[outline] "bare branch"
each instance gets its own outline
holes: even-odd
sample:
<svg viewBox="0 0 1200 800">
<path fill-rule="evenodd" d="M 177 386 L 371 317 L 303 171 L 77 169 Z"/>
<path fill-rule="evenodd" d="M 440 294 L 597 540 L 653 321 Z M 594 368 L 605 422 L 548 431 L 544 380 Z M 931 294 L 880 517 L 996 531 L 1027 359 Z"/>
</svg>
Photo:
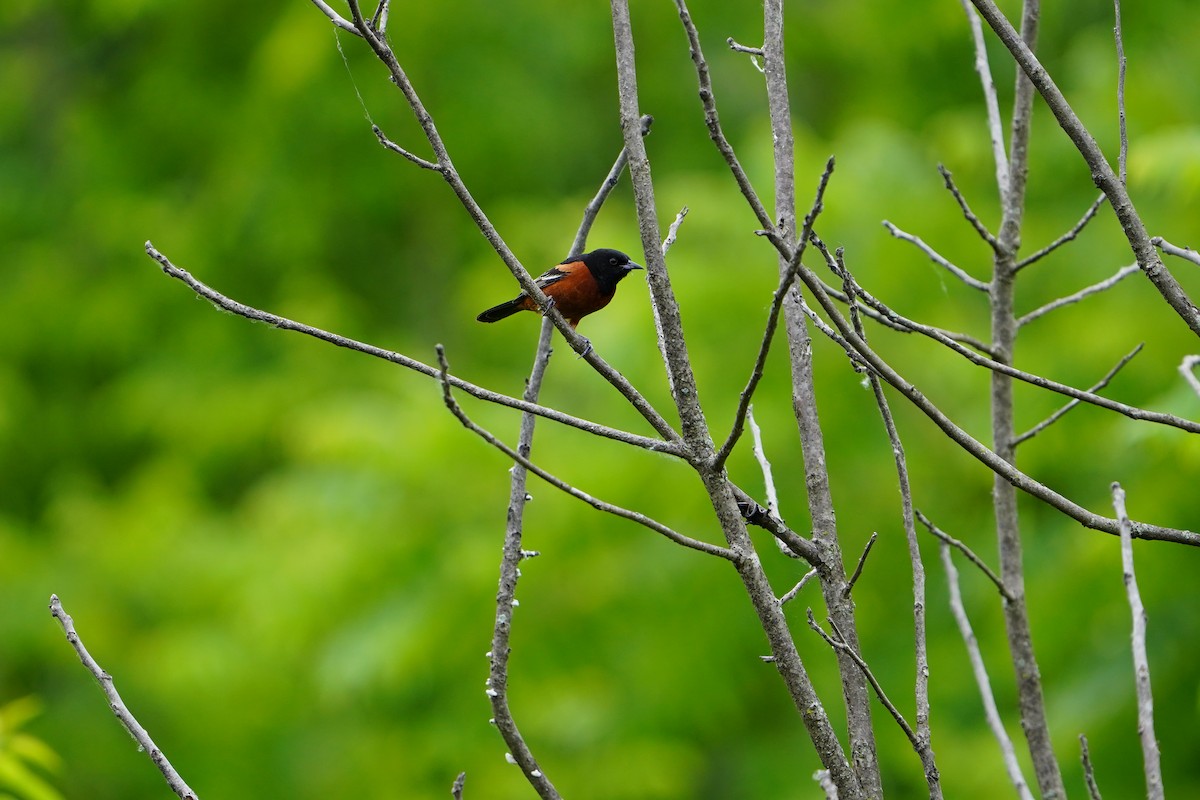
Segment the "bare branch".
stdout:
<svg viewBox="0 0 1200 800">
<path fill-rule="evenodd" d="M 998 711 L 985 664 L 962 599 L 958 573 L 953 563 L 949 543 L 944 541 L 939 551 L 947 575 L 950 597 L 950 606 L 966 648 L 983 705 L 987 722 L 1000 748 L 1004 765 L 1010 780 L 1021 800 L 1034 800 L 1016 755 L 1013 743 L 1007 732 Z"/>
<path fill-rule="evenodd" d="M 705 121 L 710 137 L 727 163 L 739 188 L 764 231 L 774 231 L 774 222 L 756 193 L 748 177 L 737 158 L 721 127 L 707 63 L 700 45 L 699 35 L 684 0 L 676 0 L 675 4 L 689 41 L 690 51 L 700 88 L 699 93 L 705 114 Z"/>
<path fill-rule="evenodd" d="M 602 501 L 578 489 L 541 468 L 475 423 L 466 415 L 452 395 L 453 384 L 449 378 L 443 347 L 438 344 L 437 349 L 441 370 L 439 374 L 442 383 L 444 400 L 448 408 L 463 425 L 510 458 L 551 485 L 601 511 L 633 521 L 683 546 L 731 561 L 736 561 L 738 557 L 729 549 L 698 540 L 679 533 L 639 512 L 634 511 Z"/>
<path fill-rule="evenodd" d="M 1081 760 L 1084 772 L 1085 781 L 1088 789 L 1091 800 L 1102 800 L 1101 794 L 1095 779 L 1094 771 L 1090 756 L 1087 739 L 1084 734 L 1080 734 L 1079 738 L 1081 749 Z"/>
<path fill-rule="evenodd" d="M 441 172 L 443 167 L 438 164 L 419 157 L 390 140 L 378 125 L 372 125 L 372 130 L 382 146 L 389 150 L 398 154 L 415 164 L 421 167 L 432 171 Z"/>
<path fill-rule="evenodd" d="M 1200 266 L 1200 252 L 1188 247 L 1179 247 L 1172 244 L 1167 241 L 1162 237 L 1153 237 L 1152 242 L 1153 244 L 1167 254 L 1186 259 Z"/>
<path fill-rule="evenodd" d="M 932 744 L 932 731 L 930 726 L 929 667 L 926 614 L 926 576 L 915 526 L 911 487 L 905 452 L 879 376 L 871 370 L 868 377 L 893 454 L 901 500 L 902 520 L 908 547 L 913 584 L 913 603 L 915 674 L 914 698 L 916 710 L 916 736 L 921 745 L 918 752 L 921 756 L 931 800 L 938 800 L 942 795 Z M 851 310 L 860 308 L 853 291 L 853 283 L 847 271 L 845 280 L 846 292 L 851 301 Z M 859 317 L 854 315 L 855 331 L 865 340 L 866 336 Z"/>
<path fill-rule="evenodd" d="M 543 315 L 550 317 L 569 345 L 626 399 L 666 440 L 679 441 L 679 436 L 659 413 L 623 375 L 600 358 L 588 340 L 571 327 L 538 286 L 513 253 L 472 195 L 454 166 L 448 151 L 432 117 L 384 38 L 371 29 L 363 17 L 358 0 L 347 0 L 354 22 L 359 33 L 387 69 L 393 82 L 404 96 L 432 149 L 441 174 L 481 233 L 508 268 L 521 287 L 537 304 Z M 638 118 L 635 122 L 640 130 L 642 121 Z"/>
<path fill-rule="evenodd" d="M 920 510 L 915 510 L 916 517 L 929 532 L 944 543 L 957 549 L 982 571 L 987 578 L 992 581 L 1006 601 L 1012 601 L 1013 597 L 993 570 L 963 542 L 941 530 L 928 519 Z"/>
<path fill-rule="evenodd" d="M 1132 650 L 1138 711 L 1138 730 L 1142 748 L 1148 800 L 1163 800 L 1164 792 L 1159 750 L 1154 727 L 1153 700 L 1148 658 L 1146 648 L 1146 615 L 1135 576 L 1130 524 L 1125 505 L 1125 491 L 1115 481 L 1112 485 L 1113 505 L 1120 523 L 1120 539 L 1124 581 L 1132 617 Z"/>
<path fill-rule="evenodd" d="M 935 250 L 918 236 L 903 231 L 889 221 L 885 219 L 882 223 L 892 236 L 915 245 L 934 263 L 944 268 L 966 285 L 977 290 L 987 292 L 990 288 L 989 283 L 975 278 L 959 267 L 955 265 Z"/>
<path fill-rule="evenodd" d="M 843 598 L 848 598 L 850 595 L 856 582 L 861 575 L 867 559 L 878 537 L 878 532 L 873 532 L 866 544 L 853 572 L 842 591 Z"/>
<path fill-rule="evenodd" d="M 974 228 L 980 237 L 995 251 L 999 251 L 1000 245 L 995 236 L 987 229 L 970 208 L 964 196 L 953 181 L 952 174 L 944 165 L 938 164 L 938 170 L 942 177 L 946 188 L 952 195 L 958 204 L 965 218 Z"/>
<path fill-rule="evenodd" d="M 1114 12 L 1115 16 L 1114 33 L 1116 52 L 1118 64 L 1118 79 L 1117 94 L 1120 143 L 1118 165 L 1119 163 L 1118 177 L 1122 185 L 1126 184 L 1127 168 L 1128 144 L 1125 93 L 1126 72 L 1127 64 L 1123 43 L 1120 0 L 1114 0 Z"/>
<path fill-rule="evenodd" d="M 1081 233 L 1083 229 L 1095 216 L 1107 198 L 1104 194 L 1100 194 L 1074 226 L 1064 234 L 1046 246 L 1031 255 L 1016 262 L 1013 267 L 1014 273 L 1040 260 L 1062 246 L 1072 241 Z"/>
<path fill-rule="evenodd" d="M 743 433 L 746 414 L 758 384 L 763 376 L 763 372 L 785 300 L 796 278 L 798 267 L 814 224 L 823 207 L 823 197 L 835 165 L 835 159 L 830 157 L 821 176 L 813 203 L 805 218 L 800 238 L 787 267 L 781 276 L 773 298 L 763 336 L 750 377 L 740 396 L 730 433 L 716 455 L 715 464 L 718 468 L 724 464 Z"/>
<path fill-rule="evenodd" d="M 527 491 L 527 469 L 518 462 L 510 471 L 510 491 L 501 561 L 491 648 L 489 652 L 490 666 L 486 692 L 493 710 L 492 720 L 509 749 L 509 756 L 521 769 L 527 781 L 544 800 L 560 800 L 560 795 L 541 769 L 522 735 L 512 714 L 508 698 L 508 670 L 512 617 L 517 606 L 516 589 L 521 573 L 520 564 L 525 556 L 522 546 L 524 509 L 529 498 Z M 536 403 L 552 352 L 551 345 L 553 326 L 550 320 L 543 318 L 533 366 L 526 384 L 524 400 Z M 525 411 L 521 419 L 517 453 L 527 459 L 531 451 L 537 416 Z M 452 402 L 447 378 L 448 370 L 443 351 L 438 347 L 443 392 L 448 404 Z"/>
<path fill-rule="evenodd" d="M 1185 356 L 1179 367 L 1179 371 L 1197 395 L 1200 396 L 1200 380 L 1195 373 L 1195 369 L 1200 363 L 1200 356 L 1196 355 Z"/>
<path fill-rule="evenodd" d="M 893 718 L 909 740 L 914 750 L 927 767 L 926 772 L 932 798 L 941 798 L 940 779 L 937 768 L 933 764 L 933 754 L 929 749 L 928 742 L 921 739 L 904 718 L 902 714 L 890 700 L 880 683 L 859 653 L 849 645 L 833 620 L 827 619 L 837 637 L 830 636 L 816 623 L 812 609 L 808 608 L 807 615 L 809 626 L 837 652 L 846 654 L 858 668 L 871 686 L 880 702 Z"/>
<path fill-rule="evenodd" d="M 628 162 L 627 151 L 623 146 L 608 174 L 595 195 L 585 208 L 583 218 L 575 238 L 569 251 L 570 255 L 582 253 L 586 250 L 586 241 L 594 222 L 603 204 L 611 192 L 616 186 Z M 654 118 L 650 115 L 644 115 L 641 120 L 641 132 L 643 137 L 649 134 Z"/>
<path fill-rule="evenodd" d="M 661 245 L 661 251 L 664 259 L 675 242 L 680 228 L 689 211 L 688 207 L 684 205 L 677 214 L 674 220 L 668 228 L 668 232 Z"/>
<path fill-rule="evenodd" d="M 335 26 L 350 33 L 361 37 L 360 32 L 354 24 L 344 18 L 322 0 L 312 0 L 313 4 L 326 15 Z"/>
<path fill-rule="evenodd" d="M 463 789 L 464 789 L 466 773 L 462 771 L 457 777 L 454 782 L 451 789 L 453 800 L 463 800 Z"/>
<path fill-rule="evenodd" d="M 1078 405 L 1081 401 L 1077 399 L 1073 399 L 1029 430 L 1013 439 L 1012 445 L 1016 446 L 1033 437 L 1054 423 L 1064 415 Z M 1124 356 L 1102 379 L 1087 390 L 1090 393 L 1094 393 L 1105 387 L 1120 370 L 1134 357 L 1139 354 L 1144 347 L 1144 343 L 1140 343 L 1132 351 Z"/>
<path fill-rule="evenodd" d="M 763 474 L 768 513 L 779 515 L 779 501 L 770 463 L 765 453 L 761 432 L 753 414 L 753 409 L 751 405 L 747 411 L 747 419 L 752 437 L 753 452 Z"/>
<path fill-rule="evenodd" d="M 781 607 L 792 601 L 799 593 L 818 573 L 817 568 L 813 568 L 804 574 L 793 588 L 779 598 L 779 603 Z"/>
<path fill-rule="evenodd" d="M 129 710 L 116 689 L 111 675 L 101 668 L 88 651 L 74 626 L 73 620 L 65 611 L 57 595 L 53 594 L 50 599 L 49 612 L 60 624 L 68 640 L 84 666 L 98 682 L 106 697 L 111 711 L 137 744 L 139 750 L 145 752 L 162 774 L 171 790 L 182 800 L 198 800 L 198 796 L 184 781 L 146 731 Z"/>
<path fill-rule="evenodd" d="M 374 346 L 245 305 L 222 294 L 196 279 L 188 272 L 175 265 L 164 255 L 155 249 L 150 242 L 146 242 L 145 248 L 148 255 L 157 262 L 165 273 L 187 285 L 197 294 L 221 309 L 253 321 L 264 323 L 276 328 L 299 333 L 348 349 L 378 358 L 433 378 L 440 376 L 438 369 L 399 353 Z M 451 385 L 479 399 L 535 414 L 596 435 L 655 451 L 682 457 L 685 451 L 681 443 L 667 442 L 637 435 L 574 417 L 552 409 L 488 390 L 453 376 L 448 377 Z"/>
<path fill-rule="evenodd" d="M 1027 45 L 992 0 L 971 0 L 1042 96 L 1061 127 L 1072 141 L 1086 162 L 1097 185 L 1107 196 L 1142 270 L 1164 299 L 1195 334 L 1200 335 L 1200 310 L 1157 256 L 1145 227 L 1125 187 L 1113 170 L 1093 137 L 1080 120 L 1050 76 Z"/>
<path fill-rule="evenodd" d="M 989 133 L 992 145 L 994 162 L 996 169 L 996 181 L 1002 200 L 1009 184 L 1009 171 L 1007 154 L 1005 150 L 1003 126 L 1000 114 L 996 87 L 991 72 L 982 30 L 982 25 L 977 13 L 970 5 L 968 0 L 961 0 L 970 27 L 975 55 L 975 69 L 980 78 L 986 107 Z"/>
<path fill-rule="evenodd" d="M 731 50 L 759 57 L 765 56 L 763 47 L 753 47 L 742 45 L 735 41 L 732 37 L 728 37 L 726 41 Z M 760 71 L 763 69 L 759 66 Z M 755 62 L 758 65 L 757 59 Z"/>
<path fill-rule="evenodd" d="M 1149 411 L 1125 404 L 1032 374 L 972 351 L 938 329 L 911 320 L 895 312 L 856 283 L 855 291 L 868 305 L 893 322 L 928 337 L 953 350 L 974 364 L 1014 378 L 1023 382 L 1092 404 L 1121 414 L 1132 419 L 1152 422 L 1177 428 L 1192 433 L 1200 433 L 1200 424 L 1174 415 Z M 799 275 L 807 284 L 810 280 L 823 287 L 823 283 L 814 275 Z"/>
<path fill-rule="evenodd" d="M 1079 302 L 1087 297 L 1104 291 L 1111 288 L 1127 277 L 1139 271 L 1137 263 L 1120 268 L 1115 274 L 1104 280 L 1080 290 L 1068 296 L 1059 298 L 1028 313 L 1017 319 L 1016 323 L 1019 328 L 1057 309 Z"/>
</svg>

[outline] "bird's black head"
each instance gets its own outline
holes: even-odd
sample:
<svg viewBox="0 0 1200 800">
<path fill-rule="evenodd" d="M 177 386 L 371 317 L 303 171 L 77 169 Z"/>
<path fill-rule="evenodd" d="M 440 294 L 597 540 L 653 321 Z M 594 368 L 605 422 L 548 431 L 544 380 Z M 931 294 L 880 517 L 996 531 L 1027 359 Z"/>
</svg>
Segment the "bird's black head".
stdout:
<svg viewBox="0 0 1200 800">
<path fill-rule="evenodd" d="M 588 268 L 597 281 L 603 291 L 608 292 L 615 290 L 616 284 L 633 270 L 644 268 L 631 260 L 629 256 L 622 252 L 612 249 L 598 249 L 569 260 L 578 260 L 583 262 Z"/>
</svg>

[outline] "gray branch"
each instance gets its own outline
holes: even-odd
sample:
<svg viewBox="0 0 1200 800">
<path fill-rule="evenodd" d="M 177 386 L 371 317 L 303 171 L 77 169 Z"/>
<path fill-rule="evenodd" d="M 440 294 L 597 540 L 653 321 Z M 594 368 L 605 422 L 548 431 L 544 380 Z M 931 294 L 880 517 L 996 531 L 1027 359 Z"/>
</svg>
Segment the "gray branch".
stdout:
<svg viewBox="0 0 1200 800">
<path fill-rule="evenodd" d="M 125 704 L 115 687 L 112 676 L 100 667 L 88 651 L 74 626 L 73 620 L 65 611 L 57 595 L 51 595 L 49 608 L 51 614 L 61 625 L 68 641 L 84 666 L 98 682 L 106 697 L 111 711 L 137 744 L 139 750 L 145 752 L 162 774 L 171 790 L 182 800 L 198 800 L 198 796 L 185 782 Z"/>
</svg>

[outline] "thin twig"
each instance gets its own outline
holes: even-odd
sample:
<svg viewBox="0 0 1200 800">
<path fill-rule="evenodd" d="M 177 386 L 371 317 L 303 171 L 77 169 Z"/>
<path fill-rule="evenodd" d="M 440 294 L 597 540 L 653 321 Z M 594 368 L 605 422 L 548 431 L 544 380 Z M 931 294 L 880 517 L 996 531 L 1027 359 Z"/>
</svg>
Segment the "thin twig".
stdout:
<svg viewBox="0 0 1200 800">
<path fill-rule="evenodd" d="M 371 24 L 373 29 L 382 34 L 386 32 L 390 8 L 390 0 L 380 0 L 378 7 L 372 18 Z"/>
<path fill-rule="evenodd" d="M 1036 309 L 1018 318 L 1016 322 L 1018 329 L 1046 314 L 1063 307 L 1079 302 L 1087 297 L 1108 290 L 1127 277 L 1139 271 L 1137 263 L 1121 267 L 1113 276 L 1084 288 L 1068 296 L 1059 298 Z"/>
<path fill-rule="evenodd" d="M 1113 505 L 1120 523 L 1120 536 L 1123 576 L 1132 618 L 1132 647 L 1138 715 L 1138 731 L 1142 748 L 1148 800 L 1163 800 L 1164 790 L 1159 748 L 1155 733 L 1152 690 L 1148 657 L 1146 649 L 1146 614 L 1139 592 L 1135 573 L 1130 525 L 1125 504 L 1125 491 L 1115 481 L 1112 485 Z"/>
<path fill-rule="evenodd" d="M 970 27 L 975 55 L 975 70 L 979 75 L 982 87 L 987 115 L 988 127 L 996 170 L 996 180 L 1002 203 L 1009 184 L 1009 165 L 1004 143 L 1003 123 L 1000 114 L 997 91 L 990 68 L 981 22 L 977 13 L 967 0 L 961 0 Z"/>
<path fill-rule="evenodd" d="M 1124 50 L 1122 29 L 1120 0 L 1114 0 L 1114 34 L 1118 68 L 1118 77 L 1117 94 L 1120 144 L 1119 148 L 1118 171 L 1118 177 L 1122 185 L 1126 184 L 1127 170 L 1128 143 L 1125 92 L 1127 62 Z"/>
<path fill-rule="evenodd" d="M 795 599 L 798 594 L 811 579 L 817 576 L 818 572 L 816 568 L 812 568 L 802 576 L 793 588 L 779 598 L 779 605 L 783 606 Z"/>
<path fill-rule="evenodd" d="M 729 549 L 688 537 L 645 515 L 598 499 L 578 489 L 541 468 L 471 420 L 453 397 L 452 391 L 453 383 L 449 380 L 448 367 L 442 345 L 437 345 L 439 363 L 442 368 L 439 374 L 442 384 L 444 401 L 448 408 L 463 425 L 510 458 L 551 485 L 601 511 L 633 521 L 683 546 L 731 561 L 737 561 L 737 556 Z"/>
<path fill-rule="evenodd" d="M 1024 40 L 992 0 L 970 0 L 1009 51 L 1021 69 L 1042 96 L 1059 125 L 1071 140 L 1085 161 L 1097 186 L 1106 194 L 1141 269 L 1167 303 L 1194 333 L 1200 336 L 1200 309 L 1158 257 L 1145 226 L 1126 188 L 1114 171 L 1094 138 L 1075 113 L 1058 87 Z"/>
<path fill-rule="evenodd" d="M 983 224 L 971 209 L 965 197 L 953 181 L 952 173 L 939 163 L 938 170 L 943 179 L 945 187 L 952 195 L 958 204 L 965 218 L 974 228 L 978 234 L 994 251 L 999 252 L 1000 244 L 996 238 Z"/>
<path fill-rule="evenodd" d="M 699 95 L 704 109 L 705 121 L 709 134 L 731 171 L 739 188 L 764 231 L 775 231 L 774 222 L 759 198 L 722 129 L 717 111 L 708 65 L 700 45 L 699 35 L 684 0 L 676 0 L 676 7 L 689 41 L 690 52 L 699 84 Z"/>
<path fill-rule="evenodd" d="M 313 4 L 325 14 L 335 26 L 350 33 L 361 37 L 360 32 L 354 24 L 340 15 L 322 0 L 312 0 Z"/>
<path fill-rule="evenodd" d="M 896 226 L 888 220 L 881 222 L 893 237 L 910 243 L 917 247 L 934 263 L 942 267 L 970 288 L 986 292 L 990 289 L 989 283 L 975 278 L 959 267 L 955 265 L 935 250 L 918 236 L 906 232 Z"/>
<path fill-rule="evenodd" d="M 1173 415 L 1150 411 L 1125 404 L 1024 371 L 978 353 L 950 338 L 942 331 L 907 318 L 895 312 L 856 283 L 855 291 L 863 301 L 893 322 L 930 338 L 951 349 L 974 364 L 1044 389 L 1119 413 L 1132 419 L 1152 422 L 1177 428 L 1193 433 L 1200 433 L 1200 423 Z M 801 279 L 822 287 L 822 295 L 828 297 L 823 288 L 822 282 L 814 275 L 806 275 L 802 272 Z"/>
<path fill-rule="evenodd" d="M 454 166 L 447 148 L 429 112 L 384 37 L 373 31 L 363 16 L 358 0 L 347 0 L 356 29 L 389 72 L 392 82 L 402 93 L 431 147 L 441 174 L 481 233 L 509 270 L 525 293 L 536 302 L 543 315 L 550 317 L 569 345 L 632 405 L 666 440 L 679 441 L 681 437 L 639 391 L 619 372 L 601 358 L 589 341 L 575 330 L 549 300 L 511 250 L 471 193 Z M 635 120 L 640 130 L 641 118 Z"/>
<path fill-rule="evenodd" d="M 1188 247 L 1179 247 L 1170 243 L 1162 237 L 1156 237 L 1151 238 L 1151 242 L 1165 253 L 1188 260 L 1200 266 L 1200 252 Z"/>
<path fill-rule="evenodd" d="M 106 697 L 111 711 L 137 744 L 139 750 L 145 752 L 162 774 L 171 790 L 179 797 L 185 800 L 198 800 L 198 796 L 184 781 L 146 731 L 129 710 L 116 689 L 111 675 L 101 668 L 88 651 L 74 626 L 73 620 L 65 611 L 58 597 L 55 593 L 50 599 L 50 613 L 61 625 L 68 641 L 84 666 L 98 682 Z"/>
<path fill-rule="evenodd" d="M 1016 436 L 1011 443 L 1016 446 L 1037 435 L 1079 404 L 1081 401 L 1077 399 L 1072 399 L 1045 419 L 1024 433 Z M 1094 393 L 1104 388 L 1127 363 L 1140 353 L 1145 343 L 1139 343 L 1131 352 L 1127 354 L 1098 382 L 1089 388 L 1087 392 Z"/>
<path fill-rule="evenodd" d="M 1184 357 L 1179 367 L 1180 373 L 1189 384 L 1195 393 L 1200 397 L 1200 381 L 1195 372 L 1196 367 L 1200 364 L 1200 355 L 1190 355 Z"/>
<path fill-rule="evenodd" d="M 1089 751 L 1087 738 L 1084 734 L 1080 734 L 1079 738 L 1081 749 L 1081 760 L 1084 772 L 1085 780 L 1091 800 L 1103 800 L 1100 791 L 1095 779 L 1094 769 L 1091 760 Z"/>
<path fill-rule="evenodd" d="M 950 606 L 966 648 L 983 705 L 988 724 L 1000 748 L 1004 765 L 1010 780 L 1021 800 L 1034 800 L 1016 755 L 1013 743 L 1006 730 L 998 710 L 986 667 L 963 602 L 957 570 L 953 563 L 949 542 L 943 541 L 940 551 L 941 559 L 947 575 Z"/>
<path fill-rule="evenodd" d="M 916 711 L 916 737 L 923 745 L 918 751 L 921 756 L 931 800 L 937 800 L 943 796 L 939 772 L 932 747 L 932 732 L 930 720 L 928 639 L 926 617 L 926 576 L 915 525 L 911 486 L 904 448 L 881 381 L 876 373 L 869 371 L 868 377 L 893 454 L 901 500 L 902 519 L 909 553 L 913 585 L 913 603 L 915 674 L 914 698 Z M 853 309 L 859 308 L 853 289 L 853 280 L 843 264 L 844 284 Z M 866 335 L 858 315 L 854 317 L 855 331 L 865 339 Z"/>
<path fill-rule="evenodd" d="M 415 155 L 389 139 L 378 125 L 372 125 L 372 130 L 382 146 L 389 150 L 398 154 L 415 164 L 425 169 L 437 172 L 442 172 L 443 166 L 427 160 Z"/>
<path fill-rule="evenodd" d="M 859 669 L 871 686 L 880 702 L 893 718 L 909 740 L 916 753 L 920 756 L 927 747 L 927 743 L 921 741 L 901 713 L 890 700 L 880 683 L 862 657 L 851 647 L 846 642 L 836 624 L 831 619 L 827 619 L 838 638 L 829 635 L 816 623 L 813 611 L 809 607 L 807 614 L 809 626 L 832 648 L 837 652 L 845 653 Z"/>
<path fill-rule="evenodd" d="M 167 275 L 187 285 L 197 294 L 221 309 L 253 321 L 261 322 L 276 328 L 299 333 L 348 349 L 378 358 L 433 378 L 438 378 L 439 370 L 402 354 L 345 337 L 243 304 L 220 293 L 196 279 L 187 271 L 175 265 L 164 255 L 155 249 L 150 242 L 146 242 L 145 250 Z M 559 411 L 488 390 L 453 376 L 448 377 L 451 385 L 479 399 L 523 411 L 529 411 L 545 418 L 600 436 L 651 450 L 682 456 L 685 448 L 680 444 L 667 442 L 630 433 L 567 415 Z"/>
<path fill-rule="evenodd" d="M 842 591 L 843 598 L 848 598 L 850 595 L 856 582 L 861 575 L 867 559 L 878 537 L 878 532 L 873 532 L 866 544 L 853 572 Z"/>
<path fill-rule="evenodd" d="M 1001 580 L 991 568 L 964 543 L 945 532 L 941 530 L 919 510 L 915 510 L 915 516 L 929 532 L 944 543 L 958 549 L 970 561 L 983 572 L 986 577 L 996 586 L 1002 597 L 1009 602 L 1013 599 Z"/>
<path fill-rule="evenodd" d="M 754 456 L 762 471 L 767 502 L 767 512 L 774 514 L 779 514 L 779 502 L 770 462 L 765 453 L 761 430 L 753 415 L 753 405 L 747 408 L 747 422 L 751 432 L 753 451 Z"/>
<path fill-rule="evenodd" d="M 1027 257 L 1016 262 L 1013 267 L 1014 273 L 1038 261 L 1076 238 L 1087 224 L 1094 218 L 1100 208 L 1108 198 L 1104 194 L 1100 194 L 1093 202 L 1077 223 L 1065 233 L 1046 246 Z"/>
<path fill-rule="evenodd" d="M 815 222 L 823 208 L 823 198 L 835 165 L 835 158 L 829 157 L 819 181 L 814 200 L 805 218 L 800 236 L 787 268 L 781 276 L 773 297 L 762 339 L 749 379 L 740 396 L 731 430 L 724 443 L 718 451 L 714 463 L 718 468 L 725 463 L 744 431 L 745 417 L 755 391 L 764 373 L 764 369 L 785 300 L 795 280 L 801 259 Z"/>
<path fill-rule="evenodd" d="M 603 204 L 611 192 L 616 186 L 627 165 L 628 159 L 627 149 L 622 147 L 608 174 L 601 184 L 596 194 L 585 208 L 582 220 L 568 254 L 573 255 L 583 253 L 586 248 L 586 241 L 595 220 Z M 641 120 L 643 137 L 649 134 L 654 118 L 650 115 L 644 115 Z"/>
<path fill-rule="evenodd" d="M 664 258 L 676 241 L 679 230 L 689 212 L 688 206 L 683 206 L 676 216 L 672 223 L 669 225 L 667 235 L 664 239 L 661 246 L 661 251 Z"/>
</svg>

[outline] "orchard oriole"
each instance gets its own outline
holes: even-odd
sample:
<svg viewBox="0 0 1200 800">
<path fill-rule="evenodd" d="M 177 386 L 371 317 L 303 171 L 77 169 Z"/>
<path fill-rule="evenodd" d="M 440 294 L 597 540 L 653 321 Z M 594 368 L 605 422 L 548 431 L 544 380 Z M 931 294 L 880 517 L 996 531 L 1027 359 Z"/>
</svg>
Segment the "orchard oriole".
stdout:
<svg viewBox="0 0 1200 800">
<path fill-rule="evenodd" d="M 617 284 L 633 270 L 644 268 L 619 251 L 610 249 L 599 249 L 585 254 L 571 256 L 535 279 L 535 283 L 547 295 L 574 329 L 582 318 L 605 307 L 614 297 Z M 492 323 L 524 310 L 538 311 L 538 306 L 531 296 L 523 292 L 515 298 L 488 309 L 478 315 L 477 321 Z"/>
</svg>

